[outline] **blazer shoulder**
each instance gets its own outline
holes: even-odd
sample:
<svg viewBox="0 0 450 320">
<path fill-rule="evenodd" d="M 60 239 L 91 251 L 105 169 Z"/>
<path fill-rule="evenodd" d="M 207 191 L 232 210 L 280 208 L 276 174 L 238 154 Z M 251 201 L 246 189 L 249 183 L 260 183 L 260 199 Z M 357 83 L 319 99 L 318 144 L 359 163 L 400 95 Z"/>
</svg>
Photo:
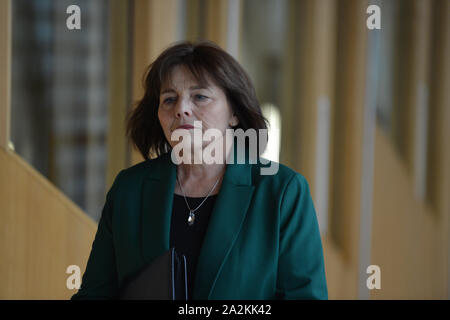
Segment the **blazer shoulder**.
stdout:
<svg viewBox="0 0 450 320">
<path fill-rule="evenodd" d="M 136 164 L 132 166 L 121 170 L 117 175 L 112 186 L 116 186 L 116 188 L 120 188 L 120 186 L 126 185 L 128 188 L 132 185 L 139 185 L 139 181 L 140 181 L 149 174 L 155 171 L 161 170 L 164 160 L 166 160 L 167 154 L 163 154 L 156 158 L 145 160 Z"/>
<path fill-rule="evenodd" d="M 283 182 L 284 186 L 288 184 L 293 180 L 297 180 L 302 183 L 307 183 L 305 177 L 300 173 L 285 165 L 278 162 L 272 161 L 262 158 L 264 162 L 258 161 L 259 162 L 253 166 L 253 176 L 256 180 L 261 182 L 266 180 Z M 271 168 L 270 170 L 267 168 Z"/>
</svg>

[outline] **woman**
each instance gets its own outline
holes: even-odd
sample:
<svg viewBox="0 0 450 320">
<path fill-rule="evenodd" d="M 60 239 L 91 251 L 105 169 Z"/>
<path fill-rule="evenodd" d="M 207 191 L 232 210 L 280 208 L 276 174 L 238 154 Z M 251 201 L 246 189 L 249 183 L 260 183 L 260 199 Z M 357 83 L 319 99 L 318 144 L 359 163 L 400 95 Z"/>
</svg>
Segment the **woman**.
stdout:
<svg viewBox="0 0 450 320">
<path fill-rule="evenodd" d="M 213 142 L 195 140 L 195 130 L 205 133 L 212 129 L 219 130 L 224 138 L 227 129 L 262 130 L 267 128 L 251 82 L 243 69 L 229 54 L 210 42 L 193 43 L 183 42 L 168 48 L 151 64 L 145 79 L 145 94 L 128 119 L 128 135 L 146 160 L 120 172 L 108 193 L 80 290 L 71 299 L 116 298 L 127 279 L 153 260 L 172 247 L 186 256 L 188 261 L 189 297 L 195 299 L 328 299 L 321 240 L 314 208 L 307 182 L 303 176 L 280 164 L 275 174 L 262 175 L 260 162 L 253 163 L 245 153 L 243 163 L 234 160 L 242 145 L 222 143 L 216 150 L 222 161 L 208 162 L 179 162 L 181 156 L 197 157 Z M 187 135 L 181 139 L 185 148 L 178 155 L 173 152 L 179 142 L 175 134 L 181 130 Z M 243 149 L 249 151 L 254 143 L 248 142 Z M 150 160 L 150 154 L 158 156 Z"/>
</svg>

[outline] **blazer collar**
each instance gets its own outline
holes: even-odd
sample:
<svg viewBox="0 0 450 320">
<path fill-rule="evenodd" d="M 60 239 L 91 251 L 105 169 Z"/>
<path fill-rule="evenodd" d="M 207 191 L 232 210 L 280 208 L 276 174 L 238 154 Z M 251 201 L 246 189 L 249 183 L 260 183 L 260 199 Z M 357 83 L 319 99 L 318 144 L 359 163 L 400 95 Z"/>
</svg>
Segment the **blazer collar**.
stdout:
<svg viewBox="0 0 450 320">
<path fill-rule="evenodd" d="M 194 283 L 193 299 L 209 299 L 213 291 L 216 280 L 223 265 L 238 235 L 247 212 L 254 189 L 252 185 L 251 165 L 247 160 L 243 165 L 235 162 L 227 165 L 223 181 L 211 216 L 198 261 L 195 279 L 191 279 Z M 141 198 L 142 204 L 142 216 L 141 232 L 143 260 L 147 263 L 169 249 L 171 221 L 174 189 L 176 181 L 176 165 L 171 161 L 170 152 L 156 158 L 143 181 Z"/>
</svg>

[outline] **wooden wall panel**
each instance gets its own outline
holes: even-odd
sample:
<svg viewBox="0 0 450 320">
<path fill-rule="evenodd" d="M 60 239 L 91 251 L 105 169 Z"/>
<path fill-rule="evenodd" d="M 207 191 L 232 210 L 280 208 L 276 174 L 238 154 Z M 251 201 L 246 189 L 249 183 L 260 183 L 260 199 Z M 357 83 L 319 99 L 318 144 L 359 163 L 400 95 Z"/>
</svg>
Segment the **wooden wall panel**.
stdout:
<svg viewBox="0 0 450 320">
<path fill-rule="evenodd" d="M 446 218 L 434 215 L 430 206 L 415 197 L 414 192 L 413 178 L 409 175 L 407 168 L 400 156 L 396 152 L 393 144 L 384 133 L 378 127 L 376 137 L 373 213 L 372 263 L 378 265 L 381 270 L 381 290 L 371 290 L 371 299 L 445 299 L 447 288 L 447 275 L 448 269 L 447 254 L 442 254 L 441 247 L 448 248 L 442 237 L 449 232 Z"/>
<path fill-rule="evenodd" d="M 348 297 L 354 299 L 358 298 L 359 236 L 361 201 L 362 147 L 365 92 L 365 85 L 367 62 L 367 29 L 365 25 L 367 1 L 350 0 L 338 2 L 338 26 L 337 47 L 335 60 L 336 70 L 334 102 L 335 100 L 332 136 L 332 143 L 333 147 L 331 175 L 330 212 L 329 234 L 332 240 L 342 253 L 345 262 L 354 272 L 346 284 L 350 293 Z"/>
<path fill-rule="evenodd" d="M 228 10 L 229 0 L 216 0 L 214 1 L 206 1 L 206 27 L 205 29 L 206 39 L 214 41 L 216 43 L 221 47 L 226 50 L 227 48 L 227 34 Z"/>
<path fill-rule="evenodd" d="M 97 227 L 96 223 L 55 187 L 17 155 L 0 148 L 0 254 L 1 258 L 0 263 L 0 299 L 68 299 L 77 291 L 67 289 L 66 284 L 67 277 L 66 270 L 69 265 L 78 265 L 83 275 Z"/>
</svg>

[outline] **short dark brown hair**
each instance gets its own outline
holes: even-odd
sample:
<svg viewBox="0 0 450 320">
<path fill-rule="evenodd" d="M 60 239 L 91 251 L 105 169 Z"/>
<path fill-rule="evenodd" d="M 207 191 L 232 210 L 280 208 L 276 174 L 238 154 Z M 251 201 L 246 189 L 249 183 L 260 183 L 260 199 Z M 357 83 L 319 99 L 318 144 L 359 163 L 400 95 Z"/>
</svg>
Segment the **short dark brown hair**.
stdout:
<svg viewBox="0 0 450 320">
<path fill-rule="evenodd" d="M 213 80 L 224 92 L 233 111 L 239 121 L 235 129 L 242 128 L 244 131 L 248 129 L 267 129 L 267 121 L 263 115 L 253 86 L 247 73 L 233 57 L 211 41 L 204 41 L 195 43 L 184 41 L 173 45 L 164 50 L 159 56 L 147 69 L 144 75 L 144 97 L 137 104 L 136 108 L 130 111 L 127 117 L 127 135 L 145 159 L 149 159 L 151 153 L 158 156 L 169 151 L 171 147 L 166 138 L 158 118 L 158 111 L 161 86 L 168 78 L 172 69 L 176 66 L 181 65 L 187 68 L 201 85 L 207 84 L 206 76 Z"/>
</svg>

